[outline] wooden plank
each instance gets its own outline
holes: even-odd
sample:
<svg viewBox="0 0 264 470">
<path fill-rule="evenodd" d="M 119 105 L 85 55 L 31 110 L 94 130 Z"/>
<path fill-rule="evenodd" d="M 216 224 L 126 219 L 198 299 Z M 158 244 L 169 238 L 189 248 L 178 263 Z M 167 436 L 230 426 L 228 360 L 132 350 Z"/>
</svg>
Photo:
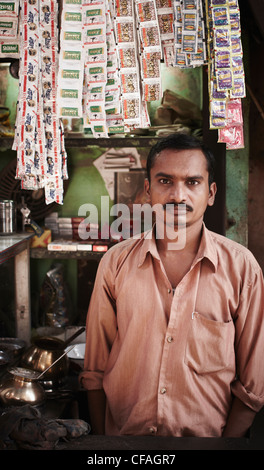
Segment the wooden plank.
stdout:
<svg viewBox="0 0 264 470">
<path fill-rule="evenodd" d="M 31 333 L 31 313 L 30 290 L 30 259 L 29 240 L 25 249 L 14 257 L 14 271 L 15 293 L 15 308 L 16 336 L 24 341 L 28 344 L 30 343 Z"/>
</svg>

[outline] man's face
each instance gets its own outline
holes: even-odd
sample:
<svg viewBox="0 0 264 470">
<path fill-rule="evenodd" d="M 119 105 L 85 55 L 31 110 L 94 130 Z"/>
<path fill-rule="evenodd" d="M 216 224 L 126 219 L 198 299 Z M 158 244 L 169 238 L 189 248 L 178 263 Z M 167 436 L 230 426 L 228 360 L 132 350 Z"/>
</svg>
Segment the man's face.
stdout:
<svg viewBox="0 0 264 470">
<path fill-rule="evenodd" d="M 205 157 L 201 150 L 197 149 L 183 150 L 178 150 L 168 149 L 163 151 L 155 158 L 154 165 L 150 172 L 150 182 L 146 181 L 145 189 L 151 205 L 160 204 L 164 207 L 168 204 L 172 205 L 174 225 L 178 225 L 178 221 L 181 214 L 181 209 L 178 204 L 186 204 L 186 227 L 203 220 L 204 213 L 208 205 L 213 206 L 216 192 L 216 186 L 213 182 L 209 189 L 207 162 Z"/>
</svg>

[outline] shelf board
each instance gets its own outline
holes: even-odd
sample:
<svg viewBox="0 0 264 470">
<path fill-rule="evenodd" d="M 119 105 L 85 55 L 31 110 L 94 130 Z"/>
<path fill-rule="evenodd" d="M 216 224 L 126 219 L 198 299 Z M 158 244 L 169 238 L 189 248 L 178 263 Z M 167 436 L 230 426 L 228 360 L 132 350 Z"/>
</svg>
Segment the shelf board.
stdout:
<svg viewBox="0 0 264 470">
<path fill-rule="evenodd" d="M 103 148 L 116 147 L 120 148 L 125 147 L 150 147 L 154 145 L 160 138 L 153 136 L 141 136 L 137 135 L 129 136 L 115 136 L 107 138 L 101 138 L 97 139 L 92 137 L 86 137 L 82 135 L 78 135 L 74 136 L 74 134 L 68 134 L 65 138 L 65 148 L 80 148 L 90 146 L 98 146 Z"/>
<path fill-rule="evenodd" d="M 92 146 L 95 146 L 103 148 L 107 148 L 112 147 L 116 148 L 131 147 L 143 147 L 149 148 L 153 146 L 161 138 L 154 136 L 141 136 L 137 135 L 129 136 L 117 136 L 106 138 L 102 138 L 86 137 L 81 134 L 73 134 L 75 133 L 65 136 L 65 148 L 84 148 Z M 0 137 L 1 149 L 2 150 L 12 149 L 14 137 Z"/>
<path fill-rule="evenodd" d="M 2 235 L 0 238 L 0 264 L 1 264 L 19 254 L 26 249 L 28 245 L 28 240 L 34 235 L 27 233 L 15 233 L 11 235 Z"/>
<path fill-rule="evenodd" d="M 31 248 L 30 251 L 30 257 L 34 259 L 74 259 L 78 260 L 79 259 L 100 260 L 102 256 L 103 256 L 105 252 L 82 251 L 54 251 L 48 250 L 45 248 Z"/>
</svg>

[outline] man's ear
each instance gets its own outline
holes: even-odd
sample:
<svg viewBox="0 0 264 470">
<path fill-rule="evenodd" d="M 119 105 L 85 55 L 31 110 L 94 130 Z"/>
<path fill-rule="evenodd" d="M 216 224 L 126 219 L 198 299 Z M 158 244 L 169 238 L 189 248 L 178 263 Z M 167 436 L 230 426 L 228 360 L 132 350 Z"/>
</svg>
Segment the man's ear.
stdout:
<svg viewBox="0 0 264 470">
<path fill-rule="evenodd" d="M 217 190 L 217 187 L 215 182 L 213 182 L 210 186 L 208 201 L 208 206 L 213 206 L 214 204 L 216 194 Z"/>
<path fill-rule="evenodd" d="M 147 177 L 146 179 L 145 177 L 144 186 L 146 198 L 146 202 L 149 203 L 150 201 L 150 183 Z"/>
</svg>

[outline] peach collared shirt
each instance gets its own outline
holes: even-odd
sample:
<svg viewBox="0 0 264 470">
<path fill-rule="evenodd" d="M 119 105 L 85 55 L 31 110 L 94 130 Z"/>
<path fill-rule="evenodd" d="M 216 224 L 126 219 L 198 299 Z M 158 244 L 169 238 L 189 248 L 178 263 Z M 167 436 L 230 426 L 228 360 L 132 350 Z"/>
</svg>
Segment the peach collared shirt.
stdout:
<svg viewBox="0 0 264 470">
<path fill-rule="evenodd" d="M 220 235 L 211 232 L 203 226 L 202 238 L 197 255 L 189 271 L 178 285 L 174 293 L 161 262 L 154 237 L 145 234 L 139 239 L 130 239 L 116 245 L 103 256 L 99 266 L 87 317 L 87 339 L 84 369 L 80 377 L 83 387 L 91 390 L 104 388 L 107 398 L 106 435 L 151 435 L 220 437 L 227 420 L 233 394 L 256 412 L 264 405 L 264 287 L 262 271 L 252 254 L 244 247 Z"/>
</svg>

